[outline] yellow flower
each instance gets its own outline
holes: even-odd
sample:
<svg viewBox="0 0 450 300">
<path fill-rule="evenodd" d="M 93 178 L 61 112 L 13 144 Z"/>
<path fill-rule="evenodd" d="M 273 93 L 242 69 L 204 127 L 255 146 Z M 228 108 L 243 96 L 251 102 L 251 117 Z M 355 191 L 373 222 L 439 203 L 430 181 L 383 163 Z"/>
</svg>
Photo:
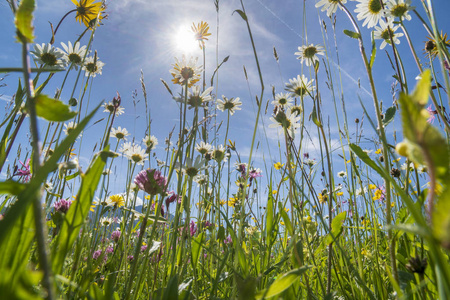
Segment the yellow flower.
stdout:
<svg viewBox="0 0 450 300">
<path fill-rule="evenodd" d="M 285 208 L 283 209 L 287 212 L 289 212 L 289 208 Z"/>
<path fill-rule="evenodd" d="M 376 154 L 381 154 L 382 153 L 382 149 L 380 148 L 376 150 L 375 153 Z"/>
<path fill-rule="evenodd" d="M 350 163 L 351 161 L 351 159 L 350 159 L 346 161 L 346 163 Z"/>
<path fill-rule="evenodd" d="M 97 0 L 79 0 L 81 1 L 74 0 L 70 0 L 77 6 L 76 10 L 77 14 L 76 15 L 76 21 L 83 23 L 87 27 L 91 27 L 92 29 L 91 22 L 97 18 L 99 21 L 104 18 L 103 13 L 105 8 L 101 2 L 94 2 Z"/>
<path fill-rule="evenodd" d="M 280 224 L 283 226 L 286 224 L 282 221 L 280 221 Z"/>
<path fill-rule="evenodd" d="M 318 194 L 319 201 L 320 203 L 324 203 L 327 202 L 328 198 L 328 196 L 326 194 L 324 195 L 321 193 Z"/>
<path fill-rule="evenodd" d="M 369 189 L 373 190 L 377 188 L 377 186 L 373 184 L 369 184 Z"/>
<path fill-rule="evenodd" d="M 391 204 L 392 209 L 393 208 L 395 207 L 395 203 L 393 201 Z"/>
<path fill-rule="evenodd" d="M 311 216 L 308 216 L 307 218 L 307 222 L 311 222 L 312 220 Z"/>
<path fill-rule="evenodd" d="M 228 206 L 233 207 L 234 207 L 238 199 L 236 198 L 238 197 L 230 197 L 228 202 Z"/>
<path fill-rule="evenodd" d="M 175 64 L 173 64 L 173 69 L 170 70 L 170 72 L 174 78 L 172 80 L 173 83 L 183 85 L 187 83 L 188 87 L 190 87 L 194 84 L 200 80 L 200 74 L 202 70 L 202 67 L 197 66 L 197 58 L 190 58 L 188 61 L 183 54 L 181 61 L 175 58 Z"/>
<path fill-rule="evenodd" d="M 282 162 L 278 162 L 274 164 L 274 168 L 277 170 L 279 170 L 285 165 L 280 163 Z"/>
<path fill-rule="evenodd" d="M 344 193 L 342 192 L 338 192 L 337 191 L 336 196 L 340 197 L 338 196 L 343 196 Z"/>
<path fill-rule="evenodd" d="M 272 193 L 274 195 L 276 195 L 277 194 L 277 190 L 273 190 Z"/>
<path fill-rule="evenodd" d="M 361 251 L 361 255 L 366 256 L 368 255 L 368 253 L 366 249 L 364 248 L 362 248 Z"/>
<path fill-rule="evenodd" d="M 108 201 L 108 205 L 114 206 L 115 208 L 124 206 L 124 199 L 121 195 L 117 194 L 118 195 L 112 195 L 110 196 Z"/>
<path fill-rule="evenodd" d="M 195 25 L 195 23 L 192 24 L 191 28 L 195 36 L 195 39 L 199 42 L 199 46 L 201 49 L 203 48 L 205 43 L 204 41 L 209 39 L 207 37 L 211 35 L 212 34 L 208 32 L 209 30 L 209 26 L 207 22 L 201 21 L 202 22 L 197 24 L 199 25 Z"/>
<path fill-rule="evenodd" d="M 227 202 L 224 200 L 220 200 L 219 204 L 222 206 Z"/>
</svg>

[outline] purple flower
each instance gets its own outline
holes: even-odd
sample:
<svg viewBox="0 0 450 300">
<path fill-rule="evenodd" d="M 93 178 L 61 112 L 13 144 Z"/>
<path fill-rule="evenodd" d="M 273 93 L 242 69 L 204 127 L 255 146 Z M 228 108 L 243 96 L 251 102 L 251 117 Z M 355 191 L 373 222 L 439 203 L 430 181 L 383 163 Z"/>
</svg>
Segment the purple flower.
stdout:
<svg viewBox="0 0 450 300">
<path fill-rule="evenodd" d="M 153 169 L 148 169 L 142 171 L 135 177 L 134 182 L 140 189 L 146 192 L 151 195 L 155 195 L 163 192 L 167 183 L 167 178 L 162 175 L 160 171 Z"/>
<path fill-rule="evenodd" d="M 190 224 L 190 235 L 193 236 L 195 235 L 193 234 L 195 234 L 197 230 L 197 226 L 195 225 L 194 221 L 191 221 Z"/>
<path fill-rule="evenodd" d="M 105 251 L 107 254 L 113 253 L 114 252 L 114 248 L 112 246 L 108 246 Z"/>
<path fill-rule="evenodd" d="M 141 245 L 141 252 L 142 252 L 146 251 L 147 247 L 147 245 L 143 245 L 142 247 Z"/>
<path fill-rule="evenodd" d="M 436 110 L 432 110 L 431 106 L 432 105 L 428 106 L 427 110 L 430 115 L 430 116 L 427 120 L 427 122 L 431 124 L 432 122 L 433 124 L 435 117 L 436 119 L 435 115 L 437 114 L 437 111 Z"/>
<path fill-rule="evenodd" d="M 121 234 L 122 233 L 118 230 L 114 231 L 111 233 L 111 238 L 114 242 L 118 243 L 118 242 L 120 238 Z"/>
<path fill-rule="evenodd" d="M 257 169 L 253 168 L 252 168 L 249 173 L 250 181 L 253 179 L 256 179 L 258 177 L 262 177 L 262 172 L 258 167 Z"/>
<path fill-rule="evenodd" d="M 240 163 L 236 165 L 236 168 L 238 172 L 240 172 L 242 177 L 245 177 L 246 173 L 246 168 L 247 164 L 243 163 Z"/>
<path fill-rule="evenodd" d="M 129 255 L 127 258 L 128 261 L 131 262 L 133 261 L 134 257 L 133 255 Z"/>
<path fill-rule="evenodd" d="M 224 239 L 224 244 L 232 244 L 232 239 L 230 235 L 227 237 L 226 237 L 225 241 Z"/>
<path fill-rule="evenodd" d="M 30 163 L 30 159 L 28 159 L 25 164 L 21 161 L 19 159 L 20 164 L 21 164 L 23 169 L 21 169 L 17 170 L 13 176 L 24 176 L 24 182 L 28 182 L 30 180 L 31 176 Z"/>
<path fill-rule="evenodd" d="M 169 209 L 169 205 L 174 202 L 177 201 L 178 201 L 179 204 L 181 204 L 181 197 L 178 195 L 173 191 L 172 191 L 168 193 L 170 195 L 166 200 L 166 206 L 168 211 Z"/>
<path fill-rule="evenodd" d="M 209 229 L 209 228 L 214 226 L 212 223 L 207 220 L 204 222 L 204 227 L 208 229 Z"/>
<path fill-rule="evenodd" d="M 54 203 L 54 207 L 56 212 L 64 213 L 65 215 L 69 209 L 71 205 L 72 201 L 64 199 L 60 199 Z"/>
<path fill-rule="evenodd" d="M 96 250 L 98 251 L 94 251 L 92 258 L 95 260 L 99 258 L 101 256 L 102 252 L 102 250 Z"/>
</svg>

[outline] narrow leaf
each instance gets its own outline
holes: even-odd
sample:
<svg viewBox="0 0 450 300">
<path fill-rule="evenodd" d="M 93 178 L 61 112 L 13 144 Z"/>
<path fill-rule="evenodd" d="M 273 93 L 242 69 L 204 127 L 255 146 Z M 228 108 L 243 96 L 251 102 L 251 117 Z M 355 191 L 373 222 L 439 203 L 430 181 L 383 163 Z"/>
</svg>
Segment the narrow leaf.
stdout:
<svg viewBox="0 0 450 300">
<path fill-rule="evenodd" d="M 265 294 L 259 294 L 258 296 L 264 296 L 264 298 L 269 298 L 278 295 L 283 292 L 291 286 L 295 281 L 299 279 L 301 275 L 307 271 L 312 266 L 304 266 L 302 267 L 297 269 L 286 273 L 274 281 Z M 257 298 L 262 299 L 262 297 Z"/>
<path fill-rule="evenodd" d="M 350 37 L 355 39 L 359 39 L 360 38 L 360 34 L 357 33 L 349 30 L 344 30 L 344 34 L 345 34 Z"/>
<path fill-rule="evenodd" d="M 248 19 L 245 13 L 241 10 L 236 10 L 232 13 L 236 12 L 241 16 L 243 20 L 248 21 Z"/>
</svg>

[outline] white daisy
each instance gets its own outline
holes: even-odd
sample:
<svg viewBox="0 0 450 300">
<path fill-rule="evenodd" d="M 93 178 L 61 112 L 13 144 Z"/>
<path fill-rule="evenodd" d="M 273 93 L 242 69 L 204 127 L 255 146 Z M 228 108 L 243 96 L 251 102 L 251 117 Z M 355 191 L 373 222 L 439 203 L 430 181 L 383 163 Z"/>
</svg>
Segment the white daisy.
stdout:
<svg viewBox="0 0 450 300">
<path fill-rule="evenodd" d="M 187 82 L 189 88 L 194 84 L 200 80 L 200 75 L 202 71 L 202 67 L 196 66 L 198 58 L 191 57 L 188 62 L 183 54 L 181 62 L 175 57 L 175 63 L 170 71 L 170 72 L 174 78 L 172 80 L 173 83 L 183 85 Z"/>
<path fill-rule="evenodd" d="M 229 99 L 222 95 L 223 100 L 218 98 L 217 103 L 218 101 L 217 108 L 223 112 L 227 109 L 232 116 L 234 114 L 236 110 L 241 110 L 240 106 L 242 105 L 242 102 L 241 102 L 239 97 L 233 98 L 229 98 Z"/>
<path fill-rule="evenodd" d="M 200 154 L 199 156 L 197 156 L 194 162 L 193 162 L 192 158 L 186 158 L 185 165 L 181 167 L 183 174 L 190 176 L 188 177 L 193 177 L 197 175 L 200 171 L 204 169 L 205 164 L 205 160 L 201 158 Z M 180 169 L 180 163 L 176 163 L 175 167 L 176 171 Z"/>
<path fill-rule="evenodd" d="M 148 152 L 155 148 L 158 144 L 158 140 L 155 136 L 151 136 L 147 135 L 143 138 L 142 142 L 143 141 L 147 147 L 147 151 L 145 152 Z"/>
<path fill-rule="evenodd" d="M 365 188 L 360 188 L 356 189 L 355 194 L 358 196 L 360 196 L 367 193 L 368 191 L 367 187 L 363 187 Z"/>
<path fill-rule="evenodd" d="M 110 102 L 106 103 L 103 104 L 104 110 L 103 112 L 111 113 L 112 114 L 115 110 L 115 115 L 118 116 L 124 113 L 124 108 L 121 106 L 117 106 L 117 108 L 111 100 Z"/>
<path fill-rule="evenodd" d="M 355 12 L 358 13 L 357 18 L 359 21 L 364 20 L 363 25 L 369 28 L 375 27 L 384 15 L 384 11 L 380 2 L 380 0 L 356 0 L 359 2 L 356 6 Z"/>
<path fill-rule="evenodd" d="M 306 95 L 310 94 L 315 90 L 315 86 L 313 86 L 313 83 L 314 79 L 309 80 L 302 74 L 302 76 L 298 75 L 297 78 L 289 79 L 289 83 L 287 83 L 285 88 L 289 93 L 290 91 L 293 97 L 299 96 L 297 97 L 303 97 Z"/>
<path fill-rule="evenodd" d="M 126 128 L 121 128 L 121 126 L 120 125 L 117 129 L 113 128 L 111 130 L 110 137 L 113 137 L 118 139 L 119 140 L 124 139 L 122 140 L 126 140 L 126 136 L 130 135 L 129 134 Z"/>
<path fill-rule="evenodd" d="M 341 178 L 345 178 L 347 175 L 348 174 L 344 171 L 339 171 L 337 174 L 338 177 Z"/>
<path fill-rule="evenodd" d="M 114 222 L 115 221 L 111 218 L 107 217 L 103 217 L 100 219 L 100 223 L 101 225 L 106 227 L 107 226 L 108 226 Z"/>
<path fill-rule="evenodd" d="M 60 69 L 65 67 L 65 63 L 62 59 L 64 55 L 60 50 L 54 47 L 50 44 L 40 44 L 42 45 L 36 44 L 34 46 L 34 51 L 29 51 L 35 56 L 34 61 L 39 64 L 44 64 L 48 67 L 53 67 L 51 68 Z"/>
<path fill-rule="evenodd" d="M 64 124 L 64 128 L 63 130 L 66 135 L 68 135 L 72 130 L 76 128 L 76 124 L 72 121 L 69 122 Z"/>
<path fill-rule="evenodd" d="M 208 181 L 208 177 L 206 175 L 202 174 L 198 174 L 193 177 L 193 181 L 197 183 L 200 186 L 206 184 Z"/>
<path fill-rule="evenodd" d="M 83 63 L 83 60 L 85 56 L 87 51 L 85 46 L 80 47 L 80 43 L 77 41 L 73 46 L 70 40 L 66 46 L 66 44 L 61 42 L 61 46 L 62 46 L 64 50 L 59 49 L 61 50 L 59 51 L 63 53 L 63 60 L 69 65 L 73 65 L 76 71 L 77 69 L 78 71 L 78 66 L 82 67 Z"/>
<path fill-rule="evenodd" d="M 219 163 L 223 161 L 224 162 L 226 162 L 228 157 L 228 154 L 227 154 L 223 145 L 219 145 L 219 146 L 213 148 L 211 152 L 211 157 Z"/>
<path fill-rule="evenodd" d="M 211 151 L 212 147 L 213 146 L 209 144 L 202 141 L 200 143 L 196 145 L 195 149 L 200 153 L 203 155 Z"/>
<path fill-rule="evenodd" d="M 289 109 L 291 113 L 292 114 L 298 116 L 302 117 L 301 116 L 301 115 L 303 111 L 303 110 L 302 106 L 298 105 L 295 105 L 289 108 Z"/>
<path fill-rule="evenodd" d="M 401 20 L 406 20 L 410 21 L 411 20 L 411 16 L 409 15 L 409 11 L 411 11 L 415 9 L 415 7 L 411 6 L 411 0 L 387 0 L 386 7 L 385 12 L 386 10 L 386 16 L 389 17 L 394 18 L 398 18 Z"/>
<path fill-rule="evenodd" d="M 298 47 L 299 52 L 295 52 L 295 55 L 298 55 L 297 59 L 301 60 L 301 63 L 305 62 L 306 66 L 314 66 L 314 65 L 316 61 L 318 62 L 319 60 L 317 56 L 318 55 L 324 55 L 324 50 L 323 46 L 310 44 L 309 46 L 302 46 Z"/>
<path fill-rule="evenodd" d="M 279 93 L 275 96 L 275 100 L 273 102 L 272 100 L 272 105 L 276 106 L 280 106 L 284 108 L 284 107 L 288 107 L 292 105 L 293 100 L 288 93 Z"/>
<path fill-rule="evenodd" d="M 298 121 L 302 118 L 293 114 L 289 111 L 283 112 L 284 111 L 279 111 L 275 116 L 270 118 L 270 119 L 273 123 L 269 125 L 269 128 L 275 128 L 279 127 L 287 130 L 291 138 L 294 138 L 295 134 L 295 130 L 300 127 L 300 125 Z"/>
<path fill-rule="evenodd" d="M 332 14 L 335 13 L 339 4 L 339 2 L 342 4 L 344 4 L 348 1 L 344 0 L 322 0 L 315 4 L 316 9 L 317 8 L 322 7 L 321 11 L 327 11 L 327 16 L 330 17 L 331 17 Z"/>
<path fill-rule="evenodd" d="M 121 152 L 125 157 L 127 152 L 128 154 L 128 152 L 132 147 L 132 143 L 130 142 L 125 142 L 125 144 L 124 142 L 120 148 L 119 147 L 119 152 Z"/>
<path fill-rule="evenodd" d="M 395 31 L 401 26 L 399 25 L 394 25 L 393 20 L 394 19 L 388 19 L 388 23 L 387 24 L 384 20 L 380 20 L 379 25 L 381 26 L 377 26 L 375 27 L 374 38 L 377 39 L 382 39 L 383 41 L 380 47 L 380 49 L 384 49 L 384 48 L 387 44 L 391 44 L 391 37 L 390 37 L 392 34 L 392 39 L 395 44 L 400 44 L 400 40 L 398 38 L 404 35 L 403 33 L 395 33 Z"/>
<path fill-rule="evenodd" d="M 212 98 L 210 94 L 213 89 L 213 87 L 206 89 L 202 94 L 200 86 L 193 86 L 191 90 L 192 91 L 188 91 L 187 99 L 188 108 L 190 109 L 194 108 L 203 107 L 205 106 L 205 103 L 212 101 Z M 174 100 L 181 103 L 185 103 L 185 99 L 184 96 L 180 95 L 180 97 L 174 97 Z"/>
<path fill-rule="evenodd" d="M 139 146 L 140 145 L 124 143 L 124 148 L 125 144 L 129 144 L 124 149 L 123 154 L 131 161 L 139 165 L 143 165 L 144 161 L 148 159 L 148 154 L 145 153 L 145 149 L 144 149 Z"/>
<path fill-rule="evenodd" d="M 86 77 L 90 76 L 91 77 L 96 77 L 97 74 L 101 75 L 102 73 L 102 69 L 105 64 L 99 60 L 99 59 L 97 56 L 95 60 L 94 57 L 87 57 L 84 62 L 84 65 L 82 69 L 85 71 L 85 75 Z"/>
</svg>

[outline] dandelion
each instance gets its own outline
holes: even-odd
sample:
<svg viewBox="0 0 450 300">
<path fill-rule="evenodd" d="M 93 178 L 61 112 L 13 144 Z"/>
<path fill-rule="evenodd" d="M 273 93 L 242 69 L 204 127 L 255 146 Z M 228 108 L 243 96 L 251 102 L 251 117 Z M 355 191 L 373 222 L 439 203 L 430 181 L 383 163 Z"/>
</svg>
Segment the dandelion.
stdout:
<svg viewBox="0 0 450 300">
<path fill-rule="evenodd" d="M 50 44 L 40 44 L 42 45 L 36 44 L 34 46 L 34 51 L 30 51 L 35 57 L 34 59 L 36 63 L 45 65 L 52 68 L 59 69 L 63 68 L 65 64 L 63 58 L 65 54 Z"/>
<path fill-rule="evenodd" d="M 112 206 L 115 208 L 121 207 L 124 206 L 125 202 L 123 196 L 118 194 L 117 195 L 113 195 L 109 196 L 108 201 L 107 199 L 107 204 L 108 206 Z"/>
<path fill-rule="evenodd" d="M 66 46 L 66 44 L 61 42 L 61 46 L 62 46 L 64 50 L 60 50 L 60 52 L 64 54 L 63 55 L 62 59 L 68 64 L 70 64 L 76 69 L 74 70 L 78 70 L 78 66 L 82 67 L 83 63 L 83 60 L 85 56 L 87 51 L 85 46 L 80 47 L 80 43 L 77 41 L 73 46 L 70 40 Z"/>
<path fill-rule="evenodd" d="M 391 44 L 391 37 L 392 35 L 392 39 L 395 44 L 400 44 L 400 40 L 398 38 L 404 35 L 403 33 L 395 33 L 395 31 L 401 26 L 399 25 L 394 26 L 393 21 L 393 19 L 388 19 L 388 20 L 387 24 L 383 19 L 379 21 L 380 26 L 375 26 L 374 38 L 383 40 L 382 45 L 381 43 L 380 49 L 384 49 L 384 48 L 387 44 Z"/>
<path fill-rule="evenodd" d="M 340 178 L 344 178 L 348 175 L 347 174 L 345 171 L 341 171 L 337 173 L 337 176 Z"/>
<path fill-rule="evenodd" d="M 241 110 L 240 106 L 242 105 L 242 102 L 241 102 L 239 97 L 233 98 L 229 98 L 229 99 L 222 95 L 223 100 L 218 98 L 217 103 L 218 101 L 217 108 L 223 112 L 227 109 L 232 116 L 237 110 Z"/>
<path fill-rule="evenodd" d="M 386 16 L 389 18 L 398 18 L 401 20 L 406 20 L 410 21 L 411 20 L 411 16 L 409 15 L 409 11 L 411 11 L 415 9 L 415 7 L 411 6 L 411 0 L 387 0 L 386 7 Z"/>
<path fill-rule="evenodd" d="M 111 130 L 110 137 L 113 137 L 119 140 L 119 141 L 123 139 L 124 140 L 126 141 L 126 138 L 129 134 L 126 128 L 121 128 L 121 126 L 120 125 L 117 129 L 113 128 Z"/>
<path fill-rule="evenodd" d="M 298 75 L 297 78 L 289 79 L 289 83 L 286 84 L 286 88 L 285 89 L 289 92 L 291 92 L 292 97 L 302 97 L 302 99 L 305 95 L 310 94 L 315 90 L 315 86 L 313 86 L 313 83 L 314 79 L 309 80 L 302 74 L 302 76 Z"/>
<path fill-rule="evenodd" d="M 101 2 L 94 2 L 97 0 L 81 0 L 79 1 L 75 0 L 71 1 L 77 6 L 76 11 L 77 12 L 76 17 L 76 21 L 83 23 L 87 27 L 92 28 L 92 24 L 96 19 L 100 20 L 104 18 L 103 14 L 105 8 Z"/>
<path fill-rule="evenodd" d="M 201 141 L 200 143 L 196 145 L 195 149 L 201 154 L 204 155 L 210 152 L 212 148 L 212 145 Z"/>
<path fill-rule="evenodd" d="M 284 112 L 279 110 L 275 116 L 270 118 L 270 119 L 273 123 L 269 125 L 269 128 L 275 128 L 279 127 L 285 129 L 289 134 L 291 138 L 294 138 L 295 132 L 296 129 L 300 127 L 300 125 L 298 122 L 301 118 L 297 116 L 290 113 L 290 111 Z"/>
<path fill-rule="evenodd" d="M 55 212 L 64 213 L 65 215 L 69 209 L 72 203 L 72 201 L 64 199 L 59 199 L 61 200 L 55 201 L 54 205 Z"/>
<path fill-rule="evenodd" d="M 340 1 L 341 4 L 345 4 L 346 2 L 346 0 L 321 0 L 314 6 L 317 8 L 322 7 L 321 11 L 327 11 L 327 16 L 329 17 L 336 12 L 336 11 Z"/>
<path fill-rule="evenodd" d="M 284 107 L 282 108 L 288 107 L 292 105 L 293 100 L 288 93 L 280 93 L 275 96 L 275 100 L 273 102 L 272 100 L 272 105 L 277 106 Z"/>
<path fill-rule="evenodd" d="M 191 29 L 194 34 L 195 38 L 199 43 L 199 47 L 202 48 L 203 48 L 205 44 L 205 40 L 208 40 L 208 38 L 206 38 L 212 34 L 208 32 L 209 30 L 209 26 L 207 22 L 201 21 L 201 23 L 198 23 L 196 26 L 195 23 L 192 24 Z"/>
<path fill-rule="evenodd" d="M 85 71 L 85 76 L 94 78 L 97 74 L 101 75 L 102 73 L 102 69 L 105 64 L 99 60 L 100 59 L 96 56 L 94 57 L 87 57 L 85 60 L 84 65 L 82 69 Z"/>
<path fill-rule="evenodd" d="M 297 60 L 298 58 L 301 62 L 301 63 L 305 62 L 306 66 L 314 66 L 315 63 L 319 61 L 317 55 L 324 55 L 324 49 L 322 46 L 318 45 L 311 44 L 308 46 L 302 46 L 298 47 L 299 52 L 295 52 L 295 55 L 298 55 Z"/>
<path fill-rule="evenodd" d="M 173 69 L 170 70 L 170 72 L 174 78 L 172 80 L 173 83 L 183 85 L 187 83 L 188 87 L 190 87 L 194 84 L 200 80 L 200 74 L 203 68 L 196 66 L 198 58 L 190 58 L 189 61 L 186 61 L 186 57 L 183 54 L 181 62 L 176 57 L 175 59 L 176 63 L 173 65 Z"/>
<path fill-rule="evenodd" d="M 355 12 L 358 13 L 357 18 L 359 21 L 363 20 L 363 26 L 367 26 L 367 28 L 371 28 L 377 25 L 378 23 L 384 15 L 384 11 L 380 2 L 380 0 L 357 0 L 358 4 L 356 6 Z"/>
<path fill-rule="evenodd" d="M 189 90 L 186 101 L 188 102 L 185 102 L 185 97 L 181 95 L 179 96 L 181 97 L 174 97 L 174 100 L 181 103 L 185 103 L 189 105 L 188 108 L 190 109 L 194 108 L 205 107 L 205 103 L 212 101 L 212 98 L 210 94 L 213 89 L 213 87 L 206 89 L 202 94 L 201 90 L 201 86 L 193 86 L 190 92 Z"/>
<path fill-rule="evenodd" d="M 135 176 L 134 182 L 140 189 L 146 192 L 151 195 L 155 195 L 163 192 L 167 183 L 167 178 L 161 174 L 160 170 L 150 169 L 140 171 L 136 177 Z"/>
<path fill-rule="evenodd" d="M 285 165 L 280 163 L 282 162 L 278 162 L 274 164 L 274 168 L 277 170 L 279 170 Z"/>
</svg>

